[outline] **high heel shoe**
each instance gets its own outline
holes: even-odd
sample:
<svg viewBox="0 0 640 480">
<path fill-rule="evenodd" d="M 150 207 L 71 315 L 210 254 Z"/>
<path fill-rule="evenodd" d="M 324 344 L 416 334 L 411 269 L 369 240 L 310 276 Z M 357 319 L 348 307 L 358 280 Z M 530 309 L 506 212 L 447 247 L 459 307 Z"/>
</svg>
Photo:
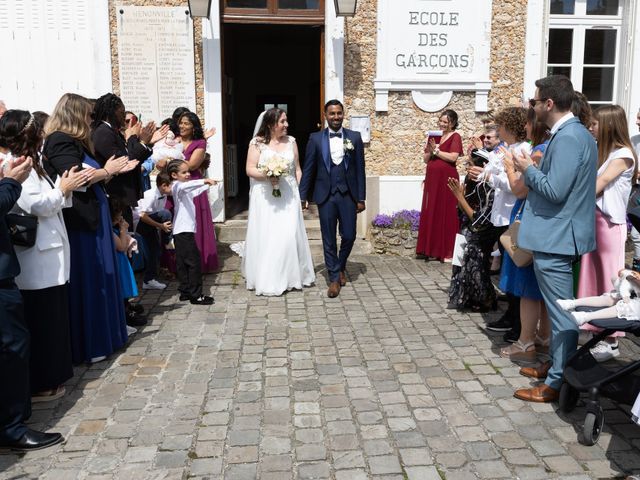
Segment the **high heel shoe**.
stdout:
<svg viewBox="0 0 640 480">
<path fill-rule="evenodd" d="M 525 344 L 518 340 L 509 346 L 501 349 L 500 356 L 504 358 L 508 358 L 513 361 L 528 362 L 534 362 L 536 359 L 536 351 L 534 342 L 529 342 Z"/>
</svg>

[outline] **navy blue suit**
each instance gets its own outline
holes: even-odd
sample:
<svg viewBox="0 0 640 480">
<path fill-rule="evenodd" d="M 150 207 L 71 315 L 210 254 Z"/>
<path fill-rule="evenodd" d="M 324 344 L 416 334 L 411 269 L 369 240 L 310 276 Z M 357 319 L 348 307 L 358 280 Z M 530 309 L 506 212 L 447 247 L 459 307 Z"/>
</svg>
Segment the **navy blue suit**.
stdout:
<svg viewBox="0 0 640 480">
<path fill-rule="evenodd" d="M 325 261 L 330 282 L 338 282 L 340 273 L 345 270 L 347 260 L 356 238 L 357 203 L 366 201 L 366 181 L 364 157 L 364 148 L 360 133 L 342 128 L 345 147 L 342 164 L 334 165 L 331 158 L 329 140 L 329 129 L 311 134 L 307 146 L 299 190 L 301 201 L 312 200 L 318 205 Z M 341 238 L 340 253 L 337 253 L 336 229 L 338 224 Z M 313 199 L 308 199 L 308 193 L 313 183 Z M 354 149 L 348 149 L 346 145 L 351 145 Z"/>
<path fill-rule="evenodd" d="M 0 181 L 0 386 L 0 441 L 9 442 L 19 440 L 27 429 L 24 423 L 31 413 L 29 378 L 29 347 L 30 337 L 24 317 L 22 297 L 13 279 L 20 273 L 20 268 L 10 239 L 5 217 L 19 198 L 22 188 L 19 182 L 6 178 Z"/>
</svg>

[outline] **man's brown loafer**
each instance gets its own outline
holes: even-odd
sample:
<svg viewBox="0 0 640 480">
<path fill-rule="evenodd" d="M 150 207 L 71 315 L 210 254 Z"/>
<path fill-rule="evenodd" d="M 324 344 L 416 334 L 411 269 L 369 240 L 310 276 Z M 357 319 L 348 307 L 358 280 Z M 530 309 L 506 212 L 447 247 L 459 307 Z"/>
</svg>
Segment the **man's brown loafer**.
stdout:
<svg viewBox="0 0 640 480">
<path fill-rule="evenodd" d="M 344 271 L 341 271 L 339 275 L 339 282 L 341 287 L 345 286 L 347 282 L 347 280 L 346 275 Z"/>
<path fill-rule="evenodd" d="M 545 384 L 543 384 L 530 388 L 517 390 L 514 394 L 515 398 L 526 401 L 542 403 L 557 401 L 559 397 L 559 391 Z"/>
<path fill-rule="evenodd" d="M 549 370 L 552 362 L 548 361 L 543 363 L 537 367 L 522 367 L 519 372 L 521 375 L 537 379 L 545 379 Z"/>
<path fill-rule="evenodd" d="M 327 296 L 330 298 L 334 298 L 338 296 L 340 292 L 341 287 L 339 282 L 331 282 L 328 287 Z"/>
</svg>

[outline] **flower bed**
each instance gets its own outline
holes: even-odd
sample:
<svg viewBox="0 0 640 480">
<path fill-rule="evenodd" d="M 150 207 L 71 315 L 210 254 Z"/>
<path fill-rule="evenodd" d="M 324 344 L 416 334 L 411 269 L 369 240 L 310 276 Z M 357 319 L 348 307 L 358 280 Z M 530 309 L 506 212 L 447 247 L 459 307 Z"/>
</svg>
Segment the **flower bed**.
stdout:
<svg viewBox="0 0 640 480">
<path fill-rule="evenodd" d="M 391 215 L 381 214 L 377 215 L 372 222 L 372 226 L 370 230 L 371 241 L 375 252 L 381 254 L 393 254 L 405 256 L 411 256 L 415 255 L 416 244 L 417 240 L 420 212 L 416 210 L 402 210 Z"/>
</svg>

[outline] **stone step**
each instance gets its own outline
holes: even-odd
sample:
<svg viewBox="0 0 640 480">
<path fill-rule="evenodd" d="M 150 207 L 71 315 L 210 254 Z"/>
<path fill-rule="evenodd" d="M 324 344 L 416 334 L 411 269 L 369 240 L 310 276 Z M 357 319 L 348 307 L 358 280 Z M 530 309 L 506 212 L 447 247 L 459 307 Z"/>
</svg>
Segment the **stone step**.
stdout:
<svg viewBox="0 0 640 480">
<path fill-rule="evenodd" d="M 219 242 L 226 243 L 231 243 L 245 240 L 247 227 L 247 220 L 239 220 L 234 218 L 223 223 L 215 225 L 216 231 L 216 237 Z M 320 224 L 318 219 L 304 219 L 305 226 L 309 240 L 320 240 L 321 238 Z"/>
</svg>

